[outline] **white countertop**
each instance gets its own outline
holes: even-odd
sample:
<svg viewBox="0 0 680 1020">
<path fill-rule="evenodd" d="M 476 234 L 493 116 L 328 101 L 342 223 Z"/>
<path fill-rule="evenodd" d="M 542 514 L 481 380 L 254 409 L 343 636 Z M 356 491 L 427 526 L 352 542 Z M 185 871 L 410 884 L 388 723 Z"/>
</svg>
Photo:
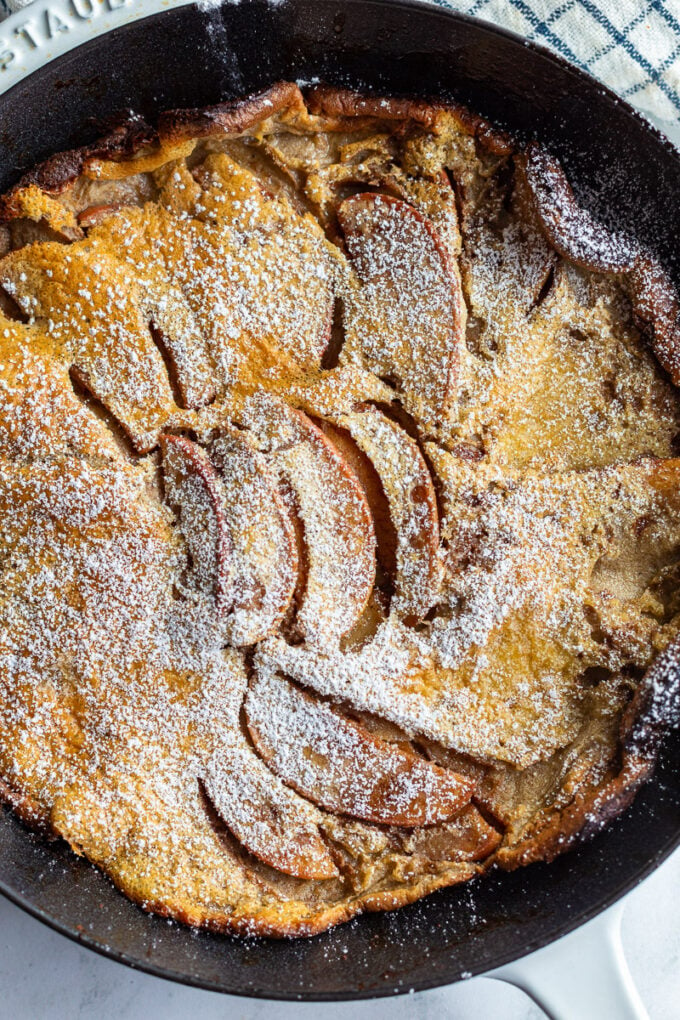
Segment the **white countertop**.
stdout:
<svg viewBox="0 0 680 1020">
<path fill-rule="evenodd" d="M 333 1005 L 319 1004 L 281 1004 L 234 998 L 188 988 L 139 973 L 105 959 L 56 934 L 0 897 L 0 1020 L 153 1020 L 157 1017 L 166 1020 L 318 1020 L 444 1020 L 445 1016 L 461 1020 L 540 1020 L 543 1014 L 521 991 L 500 982 L 479 978 L 447 988 L 387 1000 Z M 680 850 L 629 896 L 623 922 L 623 941 L 631 971 L 652 1020 L 677 1020 L 680 1015 Z"/>
</svg>

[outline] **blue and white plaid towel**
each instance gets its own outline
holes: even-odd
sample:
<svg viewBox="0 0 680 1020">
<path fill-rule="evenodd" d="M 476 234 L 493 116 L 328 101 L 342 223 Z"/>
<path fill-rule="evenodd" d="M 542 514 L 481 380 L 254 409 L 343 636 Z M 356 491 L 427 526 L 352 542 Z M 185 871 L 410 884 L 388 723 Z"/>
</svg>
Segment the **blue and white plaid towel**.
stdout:
<svg viewBox="0 0 680 1020">
<path fill-rule="evenodd" d="M 552 49 L 601 80 L 633 105 L 655 118 L 680 125 L 680 0 L 434 0 L 440 4 L 500 25 Z"/>
<path fill-rule="evenodd" d="M 680 127 L 680 0 L 432 0 L 437 3 L 500 25 L 552 49 L 597 77 L 645 113 L 676 128 Z M 0 16 L 28 6 L 32 0 L 0 0 Z"/>
</svg>

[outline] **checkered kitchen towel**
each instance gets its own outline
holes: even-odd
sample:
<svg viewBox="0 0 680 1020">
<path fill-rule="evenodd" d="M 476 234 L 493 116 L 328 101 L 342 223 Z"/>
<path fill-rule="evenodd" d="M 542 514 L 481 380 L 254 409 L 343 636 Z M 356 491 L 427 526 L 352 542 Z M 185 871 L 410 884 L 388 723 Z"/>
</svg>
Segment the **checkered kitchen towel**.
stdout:
<svg viewBox="0 0 680 1020">
<path fill-rule="evenodd" d="M 547 46 L 587 70 L 644 112 L 675 127 L 680 127 L 680 0 L 431 0 L 440 5 L 490 21 Z M 32 0 L 0 0 L 0 16 L 27 7 Z"/>
</svg>

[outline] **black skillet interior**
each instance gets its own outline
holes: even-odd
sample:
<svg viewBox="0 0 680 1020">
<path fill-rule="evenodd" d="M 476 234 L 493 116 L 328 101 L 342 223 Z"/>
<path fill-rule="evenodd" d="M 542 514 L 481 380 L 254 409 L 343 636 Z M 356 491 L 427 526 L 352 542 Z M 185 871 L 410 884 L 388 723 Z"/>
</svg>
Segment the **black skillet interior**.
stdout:
<svg viewBox="0 0 680 1020">
<path fill-rule="evenodd" d="M 4 190 L 20 173 L 50 153 L 92 140 L 108 116 L 131 107 L 151 118 L 162 108 L 203 105 L 265 86 L 276 79 L 321 79 L 396 92 L 455 97 L 525 137 L 539 137 L 562 158 L 583 199 L 617 225 L 632 225 L 678 275 L 678 196 L 680 192 L 680 158 L 666 141 L 612 94 L 559 59 L 489 25 L 432 7 L 375 0 L 299 0 L 274 4 L 245 0 L 206 11 L 184 6 L 122 28 L 60 58 L 15 87 L 0 100 L 0 189 Z M 510 875 L 496 874 L 467 887 L 446 891 L 396 913 L 369 916 L 308 941 L 246 941 L 190 930 L 142 913 L 115 890 L 105 877 L 59 844 L 47 845 L 25 831 L 10 813 L 0 813 L 0 890 L 55 928 L 114 958 L 163 976 L 227 992 L 265 997 L 331 999 L 376 996 L 439 985 L 500 965 L 558 937 L 600 911 L 648 873 L 680 840 L 680 734 L 670 739 L 656 776 L 625 815 L 592 842 L 548 865 L 536 865 Z"/>
</svg>

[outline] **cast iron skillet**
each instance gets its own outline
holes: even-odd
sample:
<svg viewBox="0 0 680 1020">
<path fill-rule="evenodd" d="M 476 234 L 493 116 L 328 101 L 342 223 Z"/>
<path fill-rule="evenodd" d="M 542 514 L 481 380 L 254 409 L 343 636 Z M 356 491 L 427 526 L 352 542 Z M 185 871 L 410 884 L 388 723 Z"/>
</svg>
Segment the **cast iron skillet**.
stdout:
<svg viewBox="0 0 680 1020">
<path fill-rule="evenodd" d="M 634 221 L 643 240 L 652 245 L 678 279 L 680 157 L 662 136 L 609 91 L 561 59 L 487 24 L 435 8 L 376 0 L 300 0 L 269 6 L 257 0 L 206 12 L 185 6 L 132 24 L 82 46 L 22 81 L 0 99 L 0 189 L 5 190 L 23 171 L 48 154 L 95 138 L 105 117 L 131 106 L 151 118 L 162 108 L 204 105 L 267 85 L 278 79 L 322 79 L 394 92 L 455 97 L 526 138 L 538 137 L 562 159 L 586 204 L 596 196 L 600 213 L 619 225 Z M 549 865 L 536 865 L 511 874 L 494 874 L 470 886 L 446 891 L 391 914 L 371 915 L 307 941 L 247 941 L 190 930 L 145 914 L 119 894 L 105 877 L 59 843 L 48 845 L 29 833 L 8 812 L 0 813 L 0 890 L 25 909 L 63 933 L 104 954 L 157 975 L 216 990 L 272 998 L 345 999 L 385 995 L 440 985 L 496 967 L 550 942 L 600 912 L 654 869 L 680 841 L 680 733 L 668 740 L 655 779 L 643 789 L 630 810 L 595 840 Z"/>
</svg>

